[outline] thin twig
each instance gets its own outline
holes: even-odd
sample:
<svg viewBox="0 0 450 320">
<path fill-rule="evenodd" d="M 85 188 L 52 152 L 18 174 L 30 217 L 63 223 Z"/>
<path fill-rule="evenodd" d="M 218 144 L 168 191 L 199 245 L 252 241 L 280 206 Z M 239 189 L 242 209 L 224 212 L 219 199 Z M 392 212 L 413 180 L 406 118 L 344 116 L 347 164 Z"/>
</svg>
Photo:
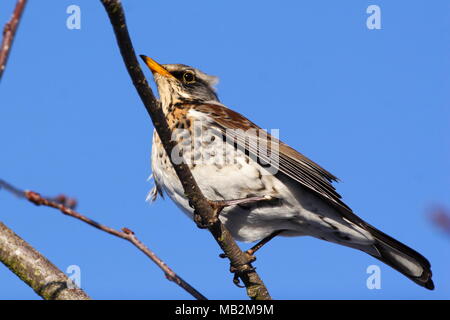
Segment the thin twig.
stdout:
<svg viewBox="0 0 450 320">
<path fill-rule="evenodd" d="M 242 252 L 229 232 L 217 217 L 221 208 L 213 207 L 209 201 L 204 197 L 193 176 L 185 162 L 178 163 L 174 163 L 172 157 L 169 158 L 182 185 L 186 196 L 194 209 L 195 214 L 201 217 L 202 224 L 207 226 L 216 241 L 229 259 L 231 264 L 231 268 L 242 281 L 247 289 L 247 293 L 250 298 L 260 300 L 267 300 L 271 299 L 270 295 L 262 280 L 253 268 L 247 255 Z M 164 115 L 141 69 L 134 51 L 133 46 L 128 31 L 124 13 L 120 0 L 101 0 L 102 3 L 106 10 L 114 30 L 117 42 L 126 67 L 136 89 L 146 109 L 163 144 L 166 153 L 170 155 L 172 150 L 177 143 L 171 139 L 171 133 Z"/>
<path fill-rule="evenodd" d="M 73 198 L 67 196 L 63 194 L 61 194 L 55 197 L 43 197 L 46 199 L 63 205 L 71 209 L 75 209 L 77 205 L 77 200 Z M 20 198 L 26 198 L 25 192 L 24 191 L 17 188 L 5 181 L 1 179 L 0 180 L 0 189 L 3 189 L 11 193 Z"/>
<path fill-rule="evenodd" d="M 38 193 L 31 191 L 23 191 L 0 179 L 0 188 L 2 187 L 6 190 L 11 192 L 20 198 L 24 198 L 39 206 L 41 205 L 57 209 L 64 214 L 82 221 L 98 229 L 115 236 L 121 238 L 130 242 L 146 255 L 164 272 L 167 279 L 174 282 L 198 300 L 208 300 L 204 296 L 179 276 L 159 258 L 144 244 L 135 236 L 134 232 L 127 228 L 122 228 L 122 231 L 119 231 L 97 222 L 64 205 L 64 203 L 57 202 L 48 198 L 43 197 Z"/>
<path fill-rule="evenodd" d="M 26 4 L 27 0 L 18 0 L 15 8 L 12 15 L 11 19 L 5 24 L 3 32 L 3 38 L 2 42 L 0 46 L 0 81 L 4 72 L 9 55 L 14 38 L 17 29 L 23 12 Z"/>
</svg>

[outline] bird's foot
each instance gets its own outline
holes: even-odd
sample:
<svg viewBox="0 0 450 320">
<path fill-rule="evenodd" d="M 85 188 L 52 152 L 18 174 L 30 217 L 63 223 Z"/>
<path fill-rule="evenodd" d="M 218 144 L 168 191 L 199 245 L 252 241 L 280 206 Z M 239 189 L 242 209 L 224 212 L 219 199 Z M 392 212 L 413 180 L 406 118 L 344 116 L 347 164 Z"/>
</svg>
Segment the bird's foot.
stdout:
<svg viewBox="0 0 450 320">
<path fill-rule="evenodd" d="M 248 250 L 243 253 L 246 255 L 246 259 L 247 258 L 249 263 L 251 263 L 255 261 L 256 261 L 256 256 L 254 255 L 254 251 L 251 249 Z"/>
<path fill-rule="evenodd" d="M 246 257 L 248 262 L 246 263 L 252 263 L 252 262 L 256 261 L 256 256 L 254 256 L 254 251 L 251 249 L 248 250 L 244 252 L 244 254 Z M 224 253 L 222 253 L 218 255 L 220 256 L 218 257 L 223 258 L 227 258 L 227 255 Z"/>
<path fill-rule="evenodd" d="M 210 204 L 214 211 L 213 216 L 211 217 L 203 217 L 194 207 L 193 203 L 189 200 L 189 206 L 194 209 L 193 215 L 193 219 L 199 229 L 206 229 L 211 227 L 213 225 L 218 221 L 218 217 L 220 213 L 223 208 L 221 208 L 214 204 L 214 201 L 211 201 L 207 200 L 209 204 Z"/>
<path fill-rule="evenodd" d="M 194 211 L 194 215 L 193 216 L 195 224 L 196 222 L 197 227 L 201 229 L 205 229 L 209 228 L 212 224 L 210 222 L 204 221 L 203 217 L 198 213 L 199 212 Z"/>
<path fill-rule="evenodd" d="M 251 263 L 255 261 L 256 257 L 253 255 L 253 251 L 249 250 L 245 251 L 244 254 L 246 258 L 246 262 L 244 264 L 237 266 L 230 264 L 230 272 L 234 274 L 233 279 L 233 283 L 237 286 L 241 288 L 243 288 L 246 286 L 241 285 L 240 280 L 241 276 L 246 273 L 254 271 L 256 268 L 251 265 Z M 228 256 L 224 253 L 223 253 L 218 256 L 221 258 L 227 258 Z"/>
<path fill-rule="evenodd" d="M 230 272 L 234 274 L 233 279 L 233 283 L 240 288 L 245 288 L 245 286 L 241 284 L 240 278 L 245 274 L 256 270 L 256 268 L 252 266 L 251 265 L 250 263 L 246 263 L 246 264 L 236 267 L 231 265 L 230 268 Z"/>
</svg>

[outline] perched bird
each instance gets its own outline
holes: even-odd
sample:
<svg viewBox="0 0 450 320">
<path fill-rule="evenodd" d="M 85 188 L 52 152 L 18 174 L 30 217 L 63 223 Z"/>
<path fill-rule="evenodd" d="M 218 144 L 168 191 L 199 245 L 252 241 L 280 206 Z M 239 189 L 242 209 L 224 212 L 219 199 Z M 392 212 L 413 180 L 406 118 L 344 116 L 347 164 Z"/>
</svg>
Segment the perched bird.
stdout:
<svg viewBox="0 0 450 320">
<path fill-rule="evenodd" d="M 332 184 L 338 179 L 327 171 L 295 150 L 264 131 L 242 115 L 221 104 L 214 88 L 217 79 L 189 66 L 180 64 L 160 65 L 149 57 L 141 56 L 152 72 L 158 89 L 161 106 L 178 146 L 171 156 L 173 160 L 186 162 L 205 197 L 213 201 L 225 200 L 235 204 L 224 209 L 219 217 L 236 240 L 248 242 L 261 241 L 249 251 L 250 255 L 275 236 L 310 236 L 363 251 L 387 264 L 418 284 L 430 290 L 434 289 L 429 261 L 419 253 L 380 231 L 360 218 L 344 203 Z M 153 199 L 164 192 L 186 213 L 192 218 L 193 213 L 179 180 L 155 130 L 153 137 L 152 156 L 152 166 L 155 188 L 149 196 Z M 236 199 L 252 199 L 255 201 L 240 201 Z"/>
</svg>

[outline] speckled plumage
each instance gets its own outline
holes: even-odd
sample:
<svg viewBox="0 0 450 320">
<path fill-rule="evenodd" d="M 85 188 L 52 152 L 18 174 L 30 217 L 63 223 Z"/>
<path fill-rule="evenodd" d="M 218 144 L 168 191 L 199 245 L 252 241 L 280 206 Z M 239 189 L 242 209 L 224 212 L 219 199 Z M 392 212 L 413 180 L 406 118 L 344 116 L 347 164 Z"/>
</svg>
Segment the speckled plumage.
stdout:
<svg viewBox="0 0 450 320">
<path fill-rule="evenodd" d="M 268 160 L 267 152 L 260 152 L 263 136 L 258 136 L 253 140 L 246 140 L 245 131 L 261 129 L 245 117 L 221 104 L 212 87 L 214 79 L 198 70 L 184 65 L 164 65 L 163 75 L 153 69 L 160 96 L 162 107 L 169 125 L 180 148 L 171 154 L 172 158 L 183 159 L 187 162 L 195 179 L 206 198 L 210 200 L 228 200 L 259 196 L 271 196 L 271 200 L 224 208 L 219 218 L 237 240 L 251 242 L 263 239 L 280 230 L 282 236 L 310 236 L 364 251 L 394 268 L 418 284 L 429 289 L 433 288 L 429 262 L 420 254 L 371 226 L 353 213 L 351 209 L 344 203 L 332 184 L 337 178 L 287 145 L 268 134 L 268 140 L 277 146 L 277 159 L 270 168 L 261 165 L 259 157 Z M 149 195 L 153 199 L 164 192 L 187 214 L 192 218 L 193 211 L 184 195 L 183 188 L 157 135 L 154 131 L 152 153 L 152 168 L 156 189 Z M 186 71 L 194 75 L 194 82 L 184 81 Z M 275 154 L 269 147 L 269 154 Z M 226 140 L 227 135 L 233 139 Z"/>
<path fill-rule="evenodd" d="M 167 119 L 173 130 L 186 128 L 186 123 L 202 123 L 204 130 L 218 128 L 211 131 L 215 137 L 213 142 L 199 142 L 201 135 L 192 141 L 191 148 L 184 148 L 183 158 L 188 159 L 189 167 L 205 197 L 211 200 L 225 200 L 245 198 L 253 196 L 272 196 L 275 200 L 225 208 L 219 217 L 237 240 L 251 242 L 263 239 L 278 230 L 287 230 L 281 235 L 312 235 L 333 242 L 347 242 L 351 239 L 354 243 L 369 244 L 373 241 L 370 233 L 345 221 L 333 208 L 319 200 L 317 196 L 283 174 L 272 175 L 243 151 L 230 144 L 222 143 L 222 132 L 212 118 L 211 113 L 228 110 L 221 104 L 214 102 L 200 105 L 190 104 L 179 104 L 168 114 Z M 153 134 L 152 169 L 156 184 L 170 196 L 186 214 L 192 217 L 192 209 L 184 195 L 182 187 L 155 131 Z M 221 158 L 215 163 L 201 163 L 200 156 L 206 157 L 212 153 L 215 155 L 219 152 L 234 156 L 231 163 L 220 163 Z M 175 138 L 180 141 L 181 133 Z M 189 136 L 193 138 L 194 134 L 190 132 Z M 198 146 L 194 153 L 194 144 Z"/>
</svg>

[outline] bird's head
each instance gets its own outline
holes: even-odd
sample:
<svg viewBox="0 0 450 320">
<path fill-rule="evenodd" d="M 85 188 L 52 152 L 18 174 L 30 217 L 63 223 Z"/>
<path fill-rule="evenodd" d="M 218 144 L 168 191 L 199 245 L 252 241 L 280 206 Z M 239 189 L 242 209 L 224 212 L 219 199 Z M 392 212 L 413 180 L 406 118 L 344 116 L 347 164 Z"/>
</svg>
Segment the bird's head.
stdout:
<svg viewBox="0 0 450 320">
<path fill-rule="evenodd" d="M 162 65 L 148 57 L 141 55 L 141 57 L 152 72 L 157 86 L 163 109 L 178 102 L 196 102 L 219 101 L 216 93 L 214 87 L 218 80 L 216 77 L 208 75 L 199 70 L 183 64 L 166 64 Z"/>
</svg>

